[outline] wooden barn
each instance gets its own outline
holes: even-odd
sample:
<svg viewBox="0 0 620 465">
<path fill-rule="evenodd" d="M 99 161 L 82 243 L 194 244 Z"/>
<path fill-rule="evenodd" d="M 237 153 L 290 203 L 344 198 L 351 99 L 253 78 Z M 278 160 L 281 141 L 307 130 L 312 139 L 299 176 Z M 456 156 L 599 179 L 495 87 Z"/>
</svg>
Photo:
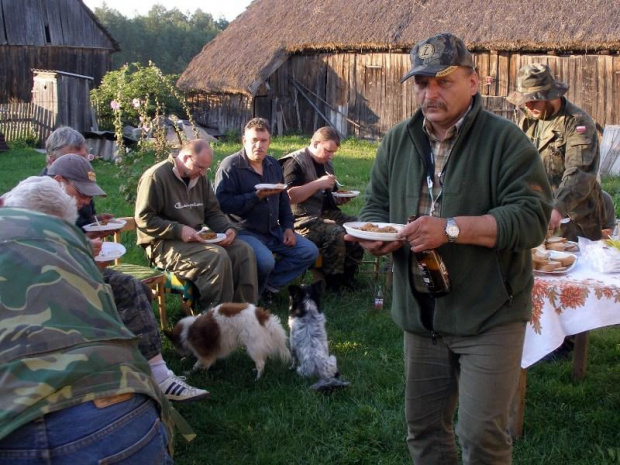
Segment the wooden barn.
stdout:
<svg viewBox="0 0 620 465">
<path fill-rule="evenodd" d="M 480 91 L 488 107 L 505 116 L 515 116 L 514 108 L 502 98 L 515 88 L 515 75 L 520 67 L 531 62 L 547 62 L 559 78 L 571 84 L 567 97 L 591 114 L 600 126 L 620 123 L 620 3 L 616 0 L 527 0 L 523 1 L 435 0 L 356 0 L 254 0 L 247 9 L 195 57 L 177 82 L 191 100 L 197 122 L 223 132 L 241 129 L 249 117 L 260 116 L 269 119 L 276 133 L 288 130 L 310 133 L 328 121 L 343 134 L 364 138 L 378 138 L 396 123 L 411 115 L 416 106 L 410 82 L 400 84 L 400 79 L 410 68 L 409 51 L 420 40 L 441 32 L 451 32 L 463 39 L 474 54 L 481 79 Z"/>
<path fill-rule="evenodd" d="M 0 0 L 0 102 L 17 101 L 30 102 L 33 88 L 33 69 L 54 70 L 62 72 L 91 77 L 94 85 L 98 85 L 105 73 L 111 69 L 111 54 L 120 50 L 119 45 L 81 0 Z"/>
</svg>

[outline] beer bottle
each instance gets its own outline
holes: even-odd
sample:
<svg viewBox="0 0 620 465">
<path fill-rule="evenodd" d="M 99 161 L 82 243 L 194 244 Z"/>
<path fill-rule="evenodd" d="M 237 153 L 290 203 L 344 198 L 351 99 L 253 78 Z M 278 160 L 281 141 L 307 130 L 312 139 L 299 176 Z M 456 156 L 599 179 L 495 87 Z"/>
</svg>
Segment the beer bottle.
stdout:
<svg viewBox="0 0 620 465">
<path fill-rule="evenodd" d="M 416 261 L 424 282 L 430 294 L 435 297 L 439 297 L 448 294 L 451 290 L 450 278 L 444 262 L 441 256 L 437 250 L 433 249 L 414 253 Z M 415 216 L 411 216 L 408 222 L 415 221 Z"/>
</svg>

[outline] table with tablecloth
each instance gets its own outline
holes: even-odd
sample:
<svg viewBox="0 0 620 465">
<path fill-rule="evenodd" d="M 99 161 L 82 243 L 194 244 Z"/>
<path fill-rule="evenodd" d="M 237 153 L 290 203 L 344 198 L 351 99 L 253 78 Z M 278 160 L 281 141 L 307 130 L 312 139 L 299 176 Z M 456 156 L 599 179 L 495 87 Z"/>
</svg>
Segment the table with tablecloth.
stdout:
<svg viewBox="0 0 620 465">
<path fill-rule="evenodd" d="M 520 436 L 522 432 L 525 395 L 526 369 L 560 346 L 566 336 L 577 335 L 573 357 L 573 377 L 580 378 L 585 374 L 588 346 L 588 331 L 602 327 L 620 324 L 620 274 L 605 274 L 594 270 L 582 260 L 578 260 L 574 267 L 567 274 L 536 274 L 532 297 L 533 309 L 531 319 L 527 325 L 521 365 L 522 373 L 518 398 L 514 404 L 513 435 Z"/>
</svg>

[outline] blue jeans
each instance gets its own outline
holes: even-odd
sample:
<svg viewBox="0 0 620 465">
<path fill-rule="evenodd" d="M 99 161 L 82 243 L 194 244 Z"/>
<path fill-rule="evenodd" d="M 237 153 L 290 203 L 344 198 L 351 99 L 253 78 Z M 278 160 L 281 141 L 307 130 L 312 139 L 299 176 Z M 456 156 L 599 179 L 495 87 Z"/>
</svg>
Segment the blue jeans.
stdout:
<svg viewBox="0 0 620 465">
<path fill-rule="evenodd" d="M 273 290 L 279 290 L 305 272 L 317 259 L 319 252 L 315 244 L 296 233 L 296 245 L 292 247 L 284 245 L 274 237 L 270 237 L 268 240 L 260 239 L 253 235 L 241 231 L 237 238 L 249 244 L 255 252 L 258 271 L 259 296 L 267 286 Z M 277 254 L 277 260 L 272 254 Z"/>
<path fill-rule="evenodd" d="M 169 464 L 174 463 L 167 450 L 168 439 L 164 426 L 160 420 L 157 404 L 147 396 L 135 394 L 128 400 L 99 409 L 93 402 L 87 402 L 45 415 L 19 428 L 0 441 L 0 464 L 23 465 L 128 464 Z"/>
</svg>

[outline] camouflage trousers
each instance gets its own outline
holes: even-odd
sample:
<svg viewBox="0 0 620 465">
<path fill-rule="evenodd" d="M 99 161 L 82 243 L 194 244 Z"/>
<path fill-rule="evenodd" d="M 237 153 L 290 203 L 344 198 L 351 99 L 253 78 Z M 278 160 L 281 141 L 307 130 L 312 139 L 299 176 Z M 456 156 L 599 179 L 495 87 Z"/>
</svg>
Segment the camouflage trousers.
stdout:
<svg viewBox="0 0 620 465">
<path fill-rule="evenodd" d="M 319 249 L 322 259 L 322 270 L 325 275 L 338 275 L 347 274 L 352 276 L 357 270 L 363 258 L 364 250 L 358 243 L 345 241 L 344 236 L 346 232 L 342 225 L 346 222 L 357 221 L 356 217 L 348 215 L 338 210 L 323 211 L 321 216 L 310 222 L 304 223 L 301 227 L 296 228 L 296 232 L 313 242 Z"/>
<path fill-rule="evenodd" d="M 117 271 L 106 268 L 103 272 L 104 282 L 111 287 L 118 313 L 122 321 L 135 335 L 139 337 L 138 346 L 140 353 L 148 360 L 161 353 L 161 339 L 158 326 L 151 305 L 151 292 L 150 288 L 134 277 Z"/>
</svg>

